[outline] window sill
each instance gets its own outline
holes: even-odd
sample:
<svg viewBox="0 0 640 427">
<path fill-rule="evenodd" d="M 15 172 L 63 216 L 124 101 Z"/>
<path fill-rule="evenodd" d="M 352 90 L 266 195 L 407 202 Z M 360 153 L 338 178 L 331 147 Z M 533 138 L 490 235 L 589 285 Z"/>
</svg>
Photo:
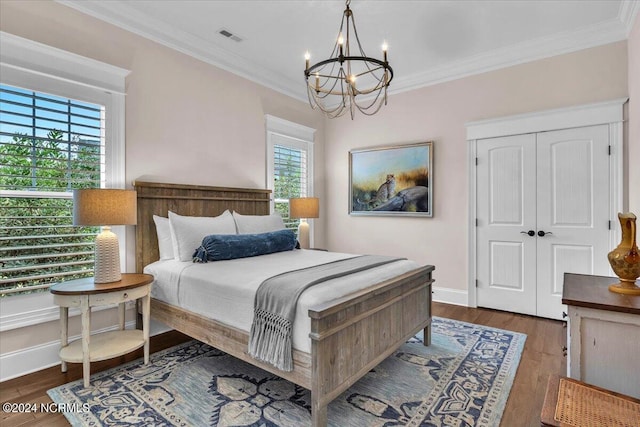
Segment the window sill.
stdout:
<svg viewBox="0 0 640 427">
<path fill-rule="evenodd" d="M 53 295 L 48 292 L 34 293 L 36 294 L 17 295 L 6 297 L 0 299 L 0 332 L 32 326 L 53 321 L 58 321 L 60 317 L 60 311 L 58 306 L 53 303 Z M 80 310 L 75 308 L 69 309 L 69 317 L 80 315 Z M 92 313 L 107 309 L 111 309 L 112 305 L 100 307 L 92 308 Z M 127 309 L 134 307 L 135 302 L 127 303 Z"/>
</svg>

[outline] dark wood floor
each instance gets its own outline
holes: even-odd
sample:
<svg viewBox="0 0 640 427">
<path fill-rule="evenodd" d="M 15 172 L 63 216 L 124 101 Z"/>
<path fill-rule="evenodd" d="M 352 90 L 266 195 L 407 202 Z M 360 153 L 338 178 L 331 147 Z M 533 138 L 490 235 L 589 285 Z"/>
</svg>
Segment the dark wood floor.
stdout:
<svg viewBox="0 0 640 427">
<path fill-rule="evenodd" d="M 435 316 L 445 317 L 524 333 L 528 336 L 518 371 L 502 419 L 501 426 L 509 427 L 528 426 L 540 426 L 540 414 L 546 388 L 547 379 L 550 374 L 564 374 L 566 370 L 566 361 L 561 348 L 566 345 L 566 331 L 562 322 L 522 315 L 485 309 L 474 309 L 444 304 L 434 303 L 433 311 Z M 51 401 L 46 393 L 48 389 L 82 378 L 81 364 L 69 364 L 68 373 L 61 373 L 59 366 L 50 368 L 28 375 L 0 383 L 0 402 L 27 403 L 46 403 Z M 13 414 L 2 411 L 0 419 L 0 426 L 68 426 L 66 419 L 60 414 L 26 413 Z M 151 351 L 155 352 L 190 339 L 176 331 L 151 338 Z M 92 363 L 91 368 L 93 373 L 142 357 L 142 350 L 107 361 Z"/>
</svg>

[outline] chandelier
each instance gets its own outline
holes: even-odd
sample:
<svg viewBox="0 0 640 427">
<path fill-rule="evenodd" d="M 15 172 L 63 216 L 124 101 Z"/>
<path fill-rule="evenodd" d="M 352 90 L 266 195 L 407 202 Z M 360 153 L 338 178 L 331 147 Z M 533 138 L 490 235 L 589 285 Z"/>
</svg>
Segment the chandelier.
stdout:
<svg viewBox="0 0 640 427">
<path fill-rule="evenodd" d="M 340 26 L 338 37 L 329 58 L 310 66 L 310 55 L 308 51 L 305 55 L 305 74 L 309 103 L 313 109 L 318 108 L 330 118 L 335 118 L 341 116 L 349 110 L 352 120 L 356 109 L 366 115 L 372 115 L 379 111 L 382 105 L 387 103 L 387 89 L 393 77 L 393 71 L 388 62 L 387 57 L 388 46 L 385 41 L 382 46 L 383 60 L 368 57 L 363 50 L 358 36 L 353 13 L 349 6 L 351 0 L 346 0 L 346 5 Z"/>
</svg>

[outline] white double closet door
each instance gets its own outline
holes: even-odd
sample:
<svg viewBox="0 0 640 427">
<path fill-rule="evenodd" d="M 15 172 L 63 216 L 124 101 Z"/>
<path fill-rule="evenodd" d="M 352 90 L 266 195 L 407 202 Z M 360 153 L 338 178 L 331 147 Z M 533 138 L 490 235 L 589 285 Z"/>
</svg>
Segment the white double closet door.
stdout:
<svg viewBox="0 0 640 427">
<path fill-rule="evenodd" d="M 477 302 L 479 306 L 557 319 L 561 318 L 564 308 L 561 302 L 564 272 L 608 275 L 609 227 L 610 186 L 609 159 L 609 126 L 601 125 L 562 130 L 477 140 L 477 246 L 476 250 L 477 274 Z"/>
</svg>

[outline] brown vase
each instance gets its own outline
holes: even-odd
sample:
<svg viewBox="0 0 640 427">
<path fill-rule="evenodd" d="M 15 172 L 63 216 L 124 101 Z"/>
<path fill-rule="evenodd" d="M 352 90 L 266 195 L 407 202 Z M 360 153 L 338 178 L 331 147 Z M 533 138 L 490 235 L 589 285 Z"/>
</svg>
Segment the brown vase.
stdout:
<svg viewBox="0 0 640 427">
<path fill-rule="evenodd" d="M 640 255 L 638 247 L 636 243 L 636 216 L 632 213 L 618 213 L 618 216 L 622 231 L 622 238 L 620 244 L 612 251 L 608 255 L 609 262 L 613 270 L 620 280 L 620 283 L 609 285 L 609 290 L 615 292 L 630 295 L 640 295 L 640 287 L 636 286 L 635 281 L 640 275 Z"/>
</svg>

